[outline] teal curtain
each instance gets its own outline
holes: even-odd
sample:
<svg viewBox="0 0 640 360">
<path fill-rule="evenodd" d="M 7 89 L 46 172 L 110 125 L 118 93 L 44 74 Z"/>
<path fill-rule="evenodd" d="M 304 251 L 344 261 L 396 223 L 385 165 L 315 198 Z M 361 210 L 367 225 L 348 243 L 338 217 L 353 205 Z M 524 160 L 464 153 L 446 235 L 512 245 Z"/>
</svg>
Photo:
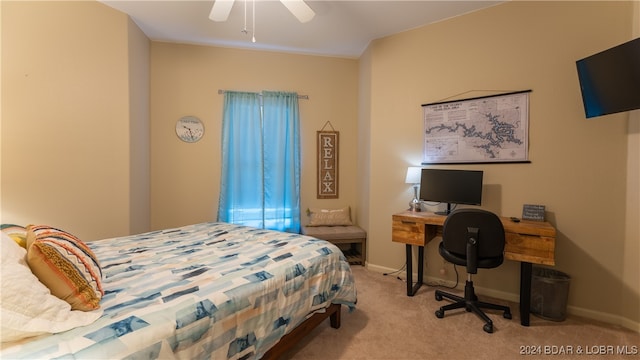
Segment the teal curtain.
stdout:
<svg viewBox="0 0 640 360">
<path fill-rule="evenodd" d="M 295 93 L 266 91 L 261 94 L 241 92 L 225 92 L 223 115 L 221 188 L 218 209 L 218 221 L 240 224 L 262 228 L 298 233 L 300 229 L 300 160 L 298 95 Z"/>
</svg>

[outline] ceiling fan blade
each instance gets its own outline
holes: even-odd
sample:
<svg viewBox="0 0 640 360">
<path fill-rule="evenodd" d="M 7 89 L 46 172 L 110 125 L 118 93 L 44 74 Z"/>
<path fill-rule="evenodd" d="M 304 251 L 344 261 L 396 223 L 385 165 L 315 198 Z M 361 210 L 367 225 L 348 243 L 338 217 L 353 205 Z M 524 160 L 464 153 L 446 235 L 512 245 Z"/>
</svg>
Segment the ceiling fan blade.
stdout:
<svg viewBox="0 0 640 360">
<path fill-rule="evenodd" d="M 232 7 L 234 3 L 234 0 L 215 0 L 212 9 L 210 13 L 209 18 L 214 21 L 221 22 L 226 21 L 230 13 Z"/>
<path fill-rule="evenodd" d="M 315 12 L 302 0 L 280 0 L 283 5 L 297 18 L 300 22 L 305 23 L 313 19 Z"/>
</svg>

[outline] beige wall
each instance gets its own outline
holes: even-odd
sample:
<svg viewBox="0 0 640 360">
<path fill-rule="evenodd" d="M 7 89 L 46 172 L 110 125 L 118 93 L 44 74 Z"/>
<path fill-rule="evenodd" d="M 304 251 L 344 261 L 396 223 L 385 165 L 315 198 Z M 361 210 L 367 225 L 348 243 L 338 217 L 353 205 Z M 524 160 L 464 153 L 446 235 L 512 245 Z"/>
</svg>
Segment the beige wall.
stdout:
<svg viewBox="0 0 640 360">
<path fill-rule="evenodd" d="M 130 194 L 129 198 L 130 216 L 129 233 L 134 234 L 149 231 L 151 222 L 150 201 L 150 111 L 149 106 L 150 98 L 150 41 L 131 19 L 128 19 L 129 91 L 129 137 L 130 157 L 129 170 Z"/>
<path fill-rule="evenodd" d="M 309 100 L 300 100 L 302 162 L 301 183 L 301 205 L 303 210 L 309 207 L 332 207 L 351 206 L 355 217 L 357 213 L 356 192 L 357 111 L 357 64 L 356 60 L 187 45 L 153 42 L 151 49 L 151 177 L 152 229 L 216 220 L 220 177 L 220 136 L 223 99 L 218 90 L 260 91 L 267 90 L 295 91 L 302 95 L 309 95 Z M 339 170 L 340 174 L 339 199 L 317 200 L 316 195 L 316 132 L 322 129 L 328 120 L 340 134 Z M 183 143 L 175 135 L 175 122 L 184 115 L 198 116 L 205 124 L 204 138 L 196 143 Z"/>
<path fill-rule="evenodd" d="M 556 269 L 568 273 L 572 278 L 569 305 L 572 312 L 621 323 L 638 329 L 639 287 L 636 274 L 628 274 L 628 269 L 636 269 L 639 257 L 637 232 L 627 239 L 625 202 L 628 196 L 638 197 L 637 184 L 627 191 L 627 167 L 637 166 L 637 153 L 633 164 L 628 164 L 629 112 L 585 120 L 575 67 L 576 60 L 629 40 L 632 36 L 632 3 L 558 2 L 512 2 L 375 41 L 370 47 L 370 116 L 368 125 L 360 130 L 370 133 L 369 151 L 359 154 L 363 162 L 370 161 L 369 209 L 369 264 L 380 269 L 399 269 L 404 262 L 404 246 L 390 242 L 391 214 L 406 208 L 412 191 L 403 181 L 407 166 L 421 164 L 422 144 L 421 104 L 439 101 L 460 94 L 459 98 L 530 89 L 530 164 L 431 166 L 485 170 L 483 206 L 505 216 L 520 216 L 523 203 L 546 204 L 548 219 L 558 228 Z M 478 274 L 476 284 L 496 296 L 517 299 L 519 265 L 514 262 L 506 262 L 499 270 Z M 427 247 L 426 274 L 433 279 L 440 278 L 439 271 L 443 266 L 450 271 L 446 279 L 453 280 L 451 265 L 443 265 L 434 242 Z M 635 249 L 635 253 L 627 253 L 626 248 Z"/>
<path fill-rule="evenodd" d="M 132 201 L 145 198 L 144 193 L 148 193 L 148 180 L 132 169 L 134 156 L 136 168 L 149 167 L 144 137 L 147 106 L 143 94 L 148 92 L 144 72 L 149 70 L 145 61 L 144 44 L 149 42 L 125 15 L 96 2 L 18 2 L 2 1 L 2 8 L 2 148 L 2 221 L 21 224 L 42 223 L 60 227 L 86 240 L 129 234 L 132 229 L 148 229 L 148 223 L 141 227 L 130 223 L 144 218 L 145 205 L 132 205 Z M 142 50 L 129 58 L 129 43 L 133 43 Z M 131 135 L 136 135 L 136 142 L 131 142 Z M 138 147 L 138 137 L 143 147 Z M 132 215 L 132 209 L 140 213 Z M 133 127 L 141 124 L 143 129 Z"/>
<path fill-rule="evenodd" d="M 638 111 L 586 120 L 582 111 L 574 61 L 638 35 L 638 3 L 553 2 L 509 3 L 375 41 L 359 60 L 261 52 L 150 42 L 125 15 L 94 2 L 2 2 L 1 185 L 1 221 L 21 223 L 41 222 L 57 225 L 90 240 L 215 219 L 219 186 L 220 125 L 222 98 L 217 89 L 246 90 L 292 90 L 311 97 L 300 101 L 303 143 L 302 207 L 352 205 L 359 223 L 369 231 L 368 264 L 374 270 L 398 269 L 404 262 L 404 247 L 391 242 L 390 214 L 406 208 L 413 192 L 404 182 L 406 167 L 421 162 L 421 104 L 464 93 L 463 97 L 488 94 L 493 91 L 531 89 L 530 134 L 530 164 L 466 165 L 461 167 L 486 171 L 485 207 L 505 215 L 519 215 L 523 203 L 544 203 L 558 232 L 557 268 L 573 276 L 569 304 L 572 312 L 640 329 L 639 270 Z M 315 133 L 329 120 L 341 136 L 340 199 L 317 200 L 315 190 Z M 516 300 L 519 264 L 507 261 L 502 268 L 475 278 L 485 293 Z M 206 136 L 196 144 L 181 143 L 174 134 L 175 121 L 183 115 L 198 115 L 206 125 Z M 427 249 L 427 276 L 438 279 L 442 264 L 433 243 Z"/>
<path fill-rule="evenodd" d="M 0 72 L 0 222 L 1 224 L 3 219 L 2 212 L 2 204 L 3 200 L 2 193 L 2 158 L 1 154 L 2 144 L 2 100 L 2 89 L 3 87 L 1 83 L 1 71 Z M 2 10 L 3 8 L 0 3 L 0 69 L 2 69 L 3 64 L 2 59 Z"/>
<path fill-rule="evenodd" d="M 640 308 L 638 298 L 640 279 L 640 263 L 638 259 L 640 252 L 640 209 L 640 110 L 636 110 L 629 113 L 629 119 L 627 133 L 628 140 L 627 163 L 627 179 L 626 230 L 624 248 L 623 273 L 622 280 L 623 286 L 620 296 L 622 300 L 622 307 L 627 310 L 627 319 L 640 319 Z M 640 38 L 640 2 L 635 2 L 633 13 L 633 38 Z"/>
<path fill-rule="evenodd" d="M 371 107 L 372 95 L 371 91 L 372 87 L 372 57 L 370 49 L 367 49 L 361 56 L 359 60 L 359 94 L 358 103 L 359 107 L 358 118 L 358 183 L 357 194 L 361 210 L 358 217 L 358 224 L 365 229 L 369 229 L 371 225 L 370 221 L 372 214 L 370 198 L 376 194 L 370 194 L 371 186 L 371 151 L 372 146 L 371 139 Z M 367 253 L 372 253 L 369 247 Z"/>
</svg>

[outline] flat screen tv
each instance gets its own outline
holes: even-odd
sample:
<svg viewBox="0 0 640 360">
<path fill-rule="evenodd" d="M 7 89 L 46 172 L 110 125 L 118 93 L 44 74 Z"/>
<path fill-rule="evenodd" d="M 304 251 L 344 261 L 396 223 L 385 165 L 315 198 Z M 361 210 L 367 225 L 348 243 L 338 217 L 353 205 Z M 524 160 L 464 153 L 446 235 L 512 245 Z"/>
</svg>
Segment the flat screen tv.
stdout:
<svg viewBox="0 0 640 360">
<path fill-rule="evenodd" d="M 636 109 L 640 109 L 640 37 L 630 41 L 582 59 L 576 62 L 577 70 L 586 117 L 589 118 Z"/>
<path fill-rule="evenodd" d="M 483 171 L 467 170 L 436 169 L 422 168 L 420 195 L 420 200 L 424 201 L 446 203 L 447 207 L 445 211 L 435 213 L 442 215 L 448 215 L 452 209 L 451 204 L 481 205 L 483 180 Z"/>
</svg>

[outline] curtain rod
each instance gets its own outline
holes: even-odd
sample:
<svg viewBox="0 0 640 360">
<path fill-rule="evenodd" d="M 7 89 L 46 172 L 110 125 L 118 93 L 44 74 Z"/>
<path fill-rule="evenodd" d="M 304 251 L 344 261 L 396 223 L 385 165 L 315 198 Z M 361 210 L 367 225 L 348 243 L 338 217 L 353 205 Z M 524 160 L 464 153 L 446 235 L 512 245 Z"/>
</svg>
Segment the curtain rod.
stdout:
<svg viewBox="0 0 640 360">
<path fill-rule="evenodd" d="M 298 99 L 303 99 L 308 100 L 309 98 L 309 96 L 307 95 L 298 95 Z M 227 92 L 229 90 L 225 90 L 219 89 L 218 92 L 218 94 L 223 94 Z M 260 94 L 258 95 L 262 96 L 262 94 Z"/>
</svg>

